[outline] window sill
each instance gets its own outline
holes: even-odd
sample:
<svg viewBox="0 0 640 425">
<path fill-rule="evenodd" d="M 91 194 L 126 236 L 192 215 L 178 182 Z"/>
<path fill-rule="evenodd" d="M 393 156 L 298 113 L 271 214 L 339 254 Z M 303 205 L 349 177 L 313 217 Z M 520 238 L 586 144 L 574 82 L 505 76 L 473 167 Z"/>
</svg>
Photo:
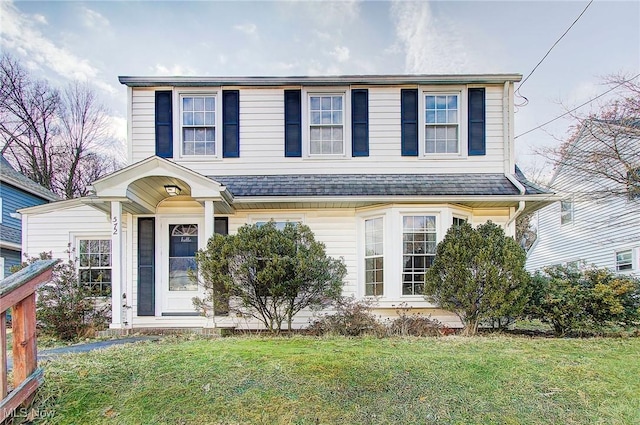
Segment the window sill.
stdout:
<svg viewBox="0 0 640 425">
<path fill-rule="evenodd" d="M 468 156 L 463 154 L 423 154 L 418 158 L 421 160 L 464 160 L 468 159 Z"/>
<path fill-rule="evenodd" d="M 351 159 L 351 157 L 344 154 L 341 154 L 337 155 L 308 155 L 303 157 L 304 160 L 315 161 L 315 160 L 319 161 L 336 160 L 347 160 Z"/>
<path fill-rule="evenodd" d="M 224 159 L 220 156 L 214 155 L 207 156 L 207 155 L 184 155 L 177 158 L 176 159 L 176 160 L 181 161 L 198 162 L 215 161 L 221 161 Z"/>
</svg>

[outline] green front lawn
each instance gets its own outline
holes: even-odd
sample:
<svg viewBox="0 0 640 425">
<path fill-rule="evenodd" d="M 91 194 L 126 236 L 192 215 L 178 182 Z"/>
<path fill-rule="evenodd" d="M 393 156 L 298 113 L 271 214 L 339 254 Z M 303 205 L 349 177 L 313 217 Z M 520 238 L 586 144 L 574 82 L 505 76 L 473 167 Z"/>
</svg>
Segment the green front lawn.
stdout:
<svg viewBox="0 0 640 425">
<path fill-rule="evenodd" d="M 167 340 L 157 343 L 138 343 L 80 355 L 70 355 L 45 364 L 46 380 L 38 395 L 36 411 L 47 416 L 47 423 L 138 424 L 427 424 L 640 424 L 640 339 L 533 339 L 501 336 L 469 338 L 455 337 L 410 339 L 282 338 L 229 338 L 213 340 Z"/>
</svg>

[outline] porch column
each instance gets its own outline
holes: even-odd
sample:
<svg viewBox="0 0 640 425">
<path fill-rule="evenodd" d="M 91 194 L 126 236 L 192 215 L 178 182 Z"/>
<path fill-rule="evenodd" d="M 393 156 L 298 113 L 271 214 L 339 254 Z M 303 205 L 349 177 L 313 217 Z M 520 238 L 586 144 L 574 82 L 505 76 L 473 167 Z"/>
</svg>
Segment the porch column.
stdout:
<svg viewBox="0 0 640 425">
<path fill-rule="evenodd" d="M 122 328 L 122 269 L 122 244 L 123 243 L 121 222 L 122 218 L 122 207 L 120 201 L 111 201 L 111 234 L 112 286 L 112 321 L 109 328 Z"/>
<path fill-rule="evenodd" d="M 214 234 L 215 226 L 214 209 L 214 205 L 212 200 L 205 200 L 204 203 L 205 210 L 204 225 L 204 238 L 205 238 L 204 242 L 203 247 L 206 247 L 206 243 Z"/>
<path fill-rule="evenodd" d="M 204 240 L 201 245 L 202 249 L 206 248 L 209 239 L 214 235 L 215 227 L 214 209 L 214 205 L 212 200 L 205 200 L 204 203 L 205 212 L 204 219 L 204 227 L 203 232 Z M 206 328 L 214 328 L 215 324 L 213 314 L 212 312 L 209 312 L 205 315 L 207 316 L 205 325 L 203 326 Z"/>
</svg>

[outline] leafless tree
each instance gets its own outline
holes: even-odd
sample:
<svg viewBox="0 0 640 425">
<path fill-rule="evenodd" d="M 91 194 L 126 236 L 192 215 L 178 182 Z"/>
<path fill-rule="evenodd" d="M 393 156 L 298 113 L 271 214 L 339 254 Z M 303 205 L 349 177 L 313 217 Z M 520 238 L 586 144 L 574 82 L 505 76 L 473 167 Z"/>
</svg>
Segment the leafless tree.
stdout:
<svg viewBox="0 0 640 425">
<path fill-rule="evenodd" d="M 51 152 L 55 143 L 54 139 L 58 131 L 56 114 L 60 104 L 60 97 L 58 91 L 52 88 L 45 81 L 34 81 L 20 64 L 16 60 L 4 54 L 0 59 L 0 134 L 4 143 L 1 152 L 7 158 L 25 175 L 46 188 L 53 189 L 53 160 Z"/>
<path fill-rule="evenodd" d="M 88 83 L 74 82 L 61 91 L 51 86 L 46 82 L 34 79 L 16 59 L 5 54 L 0 59 L 0 77 L 2 84 L 0 92 L 0 137 L 3 143 L 1 152 L 21 173 L 65 198 L 70 198 L 87 195 L 87 186 L 93 181 L 116 168 L 118 164 L 113 154 L 117 142 L 110 131 L 108 112 Z"/>
<path fill-rule="evenodd" d="M 87 186 L 105 174 L 113 170 L 116 165 L 114 159 L 106 154 L 107 149 L 114 145 L 114 138 L 109 129 L 108 112 L 104 105 L 99 102 L 96 94 L 87 83 L 73 82 L 62 92 L 60 107 L 58 113 L 60 125 L 60 136 L 61 142 L 55 156 L 55 169 L 67 171 L 56 176 L 54 187 L 57 193 L 62 193 L 67 199 L 76 196 L 85 196 L 87 192 Z"/>
<path fill-rule="evenodd" d="M 632 197 L 640 185 L 640 86 L 636 80 L 623 75 L 605 77 L 605 83 L 616 89 L 616 97 L 602 106 L 598 112 L 583 116 L 575 116 L 576 123 L 572 137 L 558 147 L 542 152 L 555 163 L 556 174 L 550 186 L 561 186 L 564 192 L 568 191 L 575 200 L 603 200 L 624 197 Z"/>
</svg>

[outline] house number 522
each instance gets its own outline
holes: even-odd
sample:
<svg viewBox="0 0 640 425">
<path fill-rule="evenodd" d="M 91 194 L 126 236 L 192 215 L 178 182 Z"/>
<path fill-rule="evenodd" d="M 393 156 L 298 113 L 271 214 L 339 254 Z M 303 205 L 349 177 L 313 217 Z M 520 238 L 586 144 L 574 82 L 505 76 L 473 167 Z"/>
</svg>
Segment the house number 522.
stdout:
<svg viewBox="0 0 640 425">
<path fill-rule="evenodd" d="M 118 219 L 119 218 L 115 217 L 113 219 L 113 235 L 117 235 L 118 233 Z"/>
</svg>

